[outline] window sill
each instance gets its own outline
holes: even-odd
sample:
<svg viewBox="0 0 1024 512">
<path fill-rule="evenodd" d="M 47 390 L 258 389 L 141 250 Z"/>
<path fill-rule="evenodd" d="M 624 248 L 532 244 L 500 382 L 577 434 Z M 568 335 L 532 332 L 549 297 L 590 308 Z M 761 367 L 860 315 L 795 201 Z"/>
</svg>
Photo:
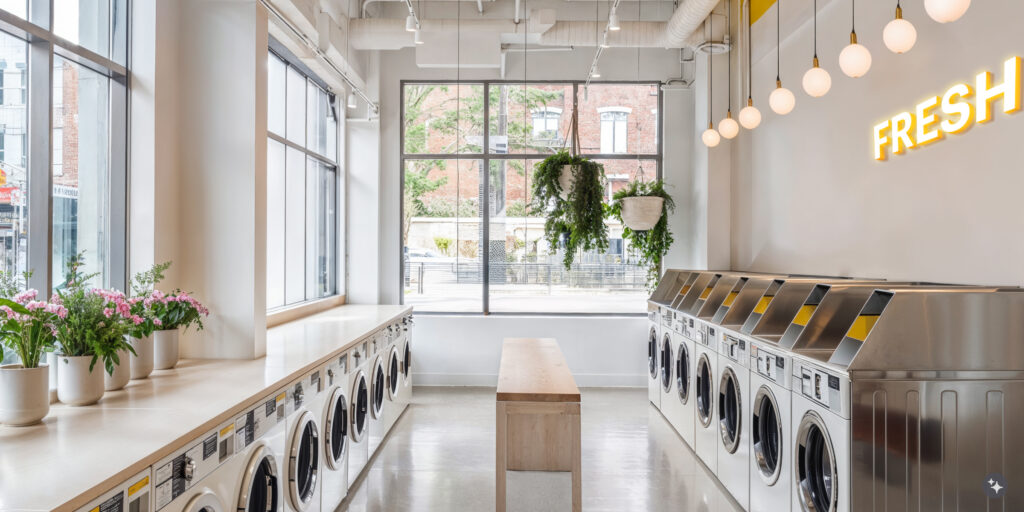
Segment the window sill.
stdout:
<svg viewBox="0 0 1024 512">
<path fill-rule="evenodd" d="M 300 319 L 345 304 L 346 295 L 335 295 L 329 297 L 305 302 L 268 311 L 266 319 L 266 326 L 269 328 Z"/>
</svg>

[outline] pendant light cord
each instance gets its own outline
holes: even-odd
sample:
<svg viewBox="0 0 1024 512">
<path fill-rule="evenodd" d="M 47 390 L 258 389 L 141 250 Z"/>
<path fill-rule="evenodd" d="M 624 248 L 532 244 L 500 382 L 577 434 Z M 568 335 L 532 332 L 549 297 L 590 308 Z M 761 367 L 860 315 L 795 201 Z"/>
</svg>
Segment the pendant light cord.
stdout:
<svg viewBox="0 0 1024 512">
<path fill-rule="evenodd" d="M 816 59 L 818 58 L 817 49 L 817 0 L 814 0 L 814 6 L 813 4 L 814 12 L 814 58 Z"/>
<path fill-rule="evenodd" d="M 712 119 L 713 111 L 713 51 L 713 47 L 709 46 L 709 50 L 708 54 L 709 66 L 708 81 L 709 85 L 708 104 L 708 111 L 709 127 L 713 123 Z M 705 24 L 706 40 L 710 42 L 711 37 L 708 28 L 708 23 L 706 19 Z"/>
<path fill-rule="evenodd" d="M 851 0 L 851 33 L 855 34 L 856 32 L 855 28 L 856 8 L 855 9 L 856 0 Z"/>
<path fill-rule="evenodd" d="M 747 23 L 748 27 L 748 38 L 747 42 L 748 50 L 748 102 L 752 101 L 752 32 L 751 25 L 752 27 L 751 2 L 748 1 Z"/>
<path fill-rule="evenodd" d="M 728 111 L 731 115 L 731 54 L 732 43 L 730 40 L 727 47 L 728 55 L 728 87 L 727 91 L 728 101 Z M 731 32 L 731 0 L 727 0 L 727 19 L 726 36 Z"/>
<path fill-rule="evenodd" d="M 781 10 L 781 0 L 777 0 L 776 4 L 777 16 L 777 82 L 780 83 L 781 81 Z"/>
</svg>

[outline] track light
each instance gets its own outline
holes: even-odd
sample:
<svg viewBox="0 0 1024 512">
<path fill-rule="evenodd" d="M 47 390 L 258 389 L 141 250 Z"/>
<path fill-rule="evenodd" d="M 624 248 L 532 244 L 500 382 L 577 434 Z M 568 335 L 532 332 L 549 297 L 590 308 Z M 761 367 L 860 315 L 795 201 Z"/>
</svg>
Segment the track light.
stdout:
<svg viewBox="0 0 1024 512">
<path fill-rule="evenodd" d="M 600 78 L 601 76 L 600 68 L 596 65 L 595 64 L 592 74 L 591 73 L 592 78 Z"/>
<path fill-rule="evenodd" d="M 416 20 L 414 16 L 410 14 L 406 19 L 406 31 L 410 32 L 414 32 L 417 28 L 417 24 Z"/>
<path fill-rule="evenodd" d="M 603 37 L 601 42 L 600 45 L 601 48 L 606 49 L 610 47 L 610 45 L 608 41 L 608 37 L 607 32 Z"/>
<path fill-rule="evenodd" d="M 348 108 L 353 109 L 357 107 L 357 98 L 354 92 L 350 92 L 347 97 L 347 106 Z"/>
<path fill-rule="evenodd" d="M 417 28 L 414 32 L 414 43 L 417 45 L 423 45 L 424 41 L 422 40 L 421 31 Z"/>
<path fill-rule="evenodd" d="M 609 30 L 614 31 L 618 31 L 621 29 L 619 16 L 614 12 L 609 15 L 608 26 Z"/>
</svg>

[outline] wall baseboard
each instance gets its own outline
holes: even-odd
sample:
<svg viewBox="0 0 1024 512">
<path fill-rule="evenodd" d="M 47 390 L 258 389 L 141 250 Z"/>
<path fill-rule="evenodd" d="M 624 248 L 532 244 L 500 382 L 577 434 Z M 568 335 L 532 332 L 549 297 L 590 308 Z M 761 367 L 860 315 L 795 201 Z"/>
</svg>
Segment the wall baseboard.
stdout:
<svg viewBox="0 0 1024 512">
<path fill-rule="evenodd" d="M 482 387 L 497 387 L 497 374 L 456 374 L 434 373 L 419 373 L 413 372 L 413 381 L 415 385 L 430 386 L 459 386 Z M 634 375 L 630 374 L 573 374 L 577 385 L 582 388 L 593 387 L 634 387 L 638 388 L 647 386 L 645 374 Z"/>
</svg>

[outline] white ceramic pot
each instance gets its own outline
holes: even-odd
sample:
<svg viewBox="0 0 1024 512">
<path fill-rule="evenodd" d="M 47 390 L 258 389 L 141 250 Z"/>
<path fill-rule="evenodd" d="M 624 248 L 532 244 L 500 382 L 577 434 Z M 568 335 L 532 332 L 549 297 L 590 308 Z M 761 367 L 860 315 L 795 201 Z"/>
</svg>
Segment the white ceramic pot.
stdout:
<svg viewBox="0 0 1024 512">
<path fill-rule="evenodd" d="M 130 367 L 131 379 L 145 379 L 152 373 L 154 366 L 154 347 L 153 336 L 151 335 L 144 338 L 136 338 L 128 336 L 128 341 L 136 353 L 128 358 L 131 360 Z"/>
<path fill-rule="evenodd" d="M 179 357 L 179 329 L 156 330 L 153 335 L 154 343 L 153 352 L 154 368 L 158 370 L 171 369 L 177 364 Z"/>
<path fill-rule="evenodd" d="M 104 386 L 105 391 L 113 391 L 123 389 L 127 384 L 131 377 L 131 353 L 126 349 L 117 352 L 119 363 L 115 364 L 113 374 L 108 374 L 104 371 Z"/>
<path fill-rule="evenodd" d="M 58 382 L 57 395 L 60 402 L 73 406 L 82 406 L 94 404 L 100 400 L 104 393 L 104 369 L 102 360 L 98 359 L 94 368 L 90 372 L 90 366 L 93 356 L 74 356 L 70 357 L 61 355 L 58 359 Z"/>
<path fill-rule="evenodd" d="M 20 364 L 0 365 L 0 423 L 13 426 L 23 426 L 38 423 L 49 413 L 49 366 L 41 365 L 36 368 L 25 368 Z"/>
<path fill-rule="evenodd" d="M 561 189 L 560 196 L 564 199 L 566 199 L 573 188 L 575 179 L 573 170 L 574 166 L 570 165 L 564 165 L 559 176 L 559 182 Z"/>
<path fill-rule="evenodd" d="M 647 231 L 653 228 L 657 224 L 661 217 L 665 198 L 653 196 L 623 197 L 622 202 L 621 216 L 624 224 L 633 231 Z"/>
</svg>

